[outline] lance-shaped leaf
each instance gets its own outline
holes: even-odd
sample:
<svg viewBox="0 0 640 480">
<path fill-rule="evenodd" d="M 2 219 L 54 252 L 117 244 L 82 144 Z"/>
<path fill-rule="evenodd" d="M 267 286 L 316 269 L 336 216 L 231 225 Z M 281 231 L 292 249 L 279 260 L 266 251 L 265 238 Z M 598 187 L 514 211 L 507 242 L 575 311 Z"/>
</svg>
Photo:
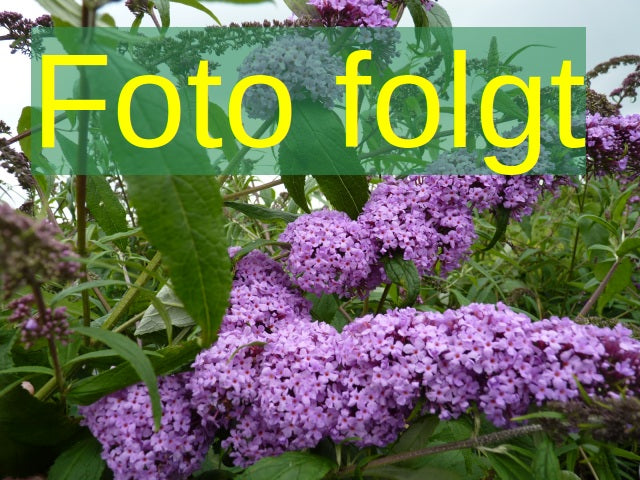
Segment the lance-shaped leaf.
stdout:
<svg viewBox="0 0 640 480">
<path fill-rule="evenodd" d="M 209 345 L 214 341 L 227 305 L 231 282 L 230 262 L 227 249 L 221 198 L 218 186 L 214 178 L 206 176 L 132 176 L 127 178 L 130 197 L 137 211 L 140 223 L 152 244 L 162 252 L 165 265 L 169 268 L 173 289 L 181 300 L 187 312 L 201 328 L 203 345 Z"/>
<path fill-rule="evenodd" d="M 299 175 L 312 174 L 317 181 L 321 190 L 334 208 L 346 212 L 350 217 L 355 219 L 361 211 L 369 196 L 368 185 L 363 168 L 358 161 L 355 149 L 345 145 L 345 129 L 341 120 L 336 114 L 317 103 L 309 102 L 299 102 L 293 107 L 291 128 L 280 149 L 279 158 L 282 175 Z"/>
</svg>

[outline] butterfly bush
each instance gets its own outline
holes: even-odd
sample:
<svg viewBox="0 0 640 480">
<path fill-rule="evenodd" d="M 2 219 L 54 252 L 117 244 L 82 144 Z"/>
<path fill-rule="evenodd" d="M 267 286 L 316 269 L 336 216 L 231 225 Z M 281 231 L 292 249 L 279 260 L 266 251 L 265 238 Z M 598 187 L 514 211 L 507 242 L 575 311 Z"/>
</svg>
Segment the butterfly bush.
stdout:
<svg viewBox="0 0 640 480">
<path fill-rule="evenodd" d="M 4 288 L 7 298 L 16 290 L 27 282 L 40 282 L 41 278 L 57 281 L 74 280 L 78 274 L 80 265 L 72 259 L 76 256 L 69 246 L 57 240 L 58 227 L 46 220 L 38 222 L 31 218 L 17 212 L 6 203 L 0 202 L 0 249 L 3 253 L 0 257 L 0 280 Z"/>
<path fill-rule="evenodd" d="M 318 12 L 321 21 L 324 26 L 331 27 L 392 27 L 397 24 L 391 17 L 389 12 L 386 7 L 375 0 L 309 0 L 309 4 L 315 6 Z"/>
<path fill-rule="evenodd" d="M 423 413 L 436 414 L 445 419 L 459 416 L 474 405 L 498 426 L 508 425 L 513 417 L 525 413 L 532 404 L 577 399 L 579 395 L 578 381 L 589 395 L 617 397 L 623 389 L 627 395 L 640 394 L 640 343 L 630 337 L 630 331 L 620 326 L 613 329 L 577 324 L 567 319 L 552 318 L 537 323 L 499 303 L 495 305 L 475 304 L 441 313 L 416 311 L 410 308 L 393 310 L 378 316 L 368 315 L 355 320 L 339 334 L 330 326 L 305 318 L 289 323 L 277 323 L 271 333 L 258 333 L 247 328 L 222 334 L 217 344 L 197 357 L 189 387 L 193 393 L 195 407 L 207 426 L 224 427 L 230 432 L 222 447 L 232 447 L 235 464 L 245 466 L 263 457 L 290 450 L 314 447 L 323 437 L 338 442 L 350 439 L 360 446 L 383 446 L 394 440 L 405 429 L 407 418 L 419 402 L 423 402 Z"/>
<path fill-rule="evenodd" d="M 328 43 L 322 38 L 312 38 L 295 35 L 287 35 L 266 46 L 255 49 L 244 59 L 238 70 L 240 79 L 248 76 L 262 74 L 273 76 L 279 79 L 286 85 L 292 100 L 310 100 L 322 103 L 328 108 L 332 108 L 335 101 L 342 98 L 343 90 L 334 80 L 336 75 L 344 74 L 344 65 L 341 59 L 331 54 Z M 270 119 L 277 109 L 277 98 L 272 88 L 265 85 L 257 85 L 248 90 L 244 96 L 243 104 L 250 118 Z"/>
<path fill-rule="evenodd" d="M 286 261 L 286 265 L 296 285 L 306 291 L 319 295 L 326 293 L 349 297 L 356 289 L 362 289 L 369 278 L 376 259 L 376 253 L 368 232 L 361 224 L 350 219 L 345 212 L 322 210 L 301 217 L 289 224 L 280 237 L 279 241 L 291 243 L 290 252 Z"/>
<path fill-rule="evenodd" d="M 11 313 L 8 320 L 19 325 L 22 341 L 28 349 L 39 339 L 66 341 L 70 334 L 65 306 L 51 310 L 43 304 L 40 292 L 43 280 L 66 282 L 78 277 L 80 266 L 74 259 L 75 255 L 69 246 L 57 240 L 58 228 L 47 220 L 39 222 L 17 212 L 6 203 L 0 203 L 0 281 L 5 292 L 3 298 L 7 299 L 21 287 L 28 286 L 34 292 L 15 299 L 7 305 Z"/>
<path fill-rule="evenodd" d="M 293 321 L 309 314 L 311 303 L 300 295 L 299 290 L 295 289 L 289 277 L 280 264 L 259 251 L 252 251 L 237 262 L 230 297 L 230 306 L 223 320 L 221 327 L 221 332 L 241 329 L 246 326 L 257 332 L 270 331 L 276 322 L 285 321 Z M 236 252 L 231 252 L 233 257 Z"/>
<path fill-rule="evenodd" d="M 467 205 L 463 189 L 467 189 L 468 181 L 462 177 L 450 176 L 435 176 L 419 177 L 413 176 L 402 179 L 387 178 L 374 190 L 357 222 L 367 231 L 380 255 L 392 256 L 399 253 L 406 260 L 413 260 L 421 274 L 433 273 L 438 260 L 443 274 L 459 266 L 460 261 L 468 255 L 469 249 L 476 237 L 471 209 Z"/>
<path fill-rule="evenodd" d="M 337 412 L 330 402 L 339 364 L 335 359 L 338 334 L 332 326 L 307 320 L 279 324 L 271 333 L 259 334 L 247 328 L 222 334 L 214 347 L 200 354 L 193 365 L 195 372 L 190 384 L 194 404 L 207 425 L 223 427 L 229 430 L 229 435 L 222 443 L 222 448 L 232 448 L 231 456 L 237 465 L 246 466 L 265 456 L 277 455 L 285 451 L 314 447 L 325 435 L 329 426 L 335 423 Z"/>
<path fill-rule="evenodd" d="M 28 348 L 32 347 L 35 342 L 39 339 L 56 340 L 66 344 L 71 332 L 69 326 L 66 307 L 59 307 L 54 309 L 46 308 L 42 317 L 38 314 L 33 313 L 35 308 L 36 300 L 34 294 L 28 294 L 14 300 L 7 305 L 12 314 L 7 318 L 9 322 L 20 324 L 21 338 L 21 342 Z"/>
<path fill-rule="evenodd" d="M 159 378 L 158 382 L 162 405 L 163 414 L 159 431 L 155 432 L 150 399 L 146 385 L 138 384 L 104 397 L 92 405 L 79 408 L 79 413 L 84 416 L 83 422 L 102 445 L 102 456 L 113 473 L 115 480 L 178 480 L 185 479 L 200 467 L 212 440 L 214 431 L 204 428 L 190 401 L 190 392 L 185 386 L 189 378 L 189 374 L 181 374 Z"/>
<path fill-rule="evenodd" d="M 602 328 L 555 317 L 536 322 L 500 303 L 495 305 L 475 304 L 442 312 L 421 312 L 409 307 L 357 318 L 339 333 L 330 325 L 312 321 L 308 305 L 279 264 L 256 251 L 237 261 L 234 286 L 264 289 L 271 305 L 243 323 L 239 318 L 255 309 L 241 295 L 233 296 L 217 343 L 197 356 L 192 373 L 163 378 L 159 383 L 165 411 L 160 432 L 152 432 L 152 416 L 146 387 L 135 385 L 79 410 L 94 435 L 103 443 L 103 455 L 118 478 L 184 478 L 198 466 L 214 431 L 229 432 L 222 442 L 236 465 L 246 466 L 262 458 L 293 450 L 315 447 L 325 437 L 335 442 L 350 441 L 363 447 L 387 445 L 404 431 L 409 414 L 420 404 L 424 413 L 436 414 L 444 419 L 458 417 L 474 405 L 497 426 L 509 425 L 513 417 L 527 412 L 530 406 L 580 398 L 579 385 L 594 398 L 632 396 L 640 394 L 640 344 L 625 327 Z"/>
<path fill-rule="evenodd" d="M 640 173 L 640 114 L 603 116 L 599 113 L 592 114 L 588 113 L 586 119 L 587 135 L 586 139 L 587 151 L 591 167 L 599 174 L 615 171 L 621 172 L 628 169 L 634 178 Z"/>
</svg>

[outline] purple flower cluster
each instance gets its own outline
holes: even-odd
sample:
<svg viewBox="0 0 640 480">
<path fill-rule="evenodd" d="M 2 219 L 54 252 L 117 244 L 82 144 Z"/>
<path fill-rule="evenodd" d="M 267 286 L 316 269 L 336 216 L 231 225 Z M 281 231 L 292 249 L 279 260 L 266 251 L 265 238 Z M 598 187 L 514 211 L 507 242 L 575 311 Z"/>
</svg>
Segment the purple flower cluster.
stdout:
<svg viewBox="0 0 640 480">
<path fill-rule="evenodd" d="M 210 349 L 201 353 L 193 364 L 194 372 L 189 387 L 193 395 L 193 402 L 206 424 L 229 429 L 229 435 L 222 443 L 223 448 L 232 447 L 231 455 L 236 464 L 245 466 L 265 456 L 277 455 L 285 451 L 314 447 L 326 434 L 331 425 L 335 424 L 337 413 L 332 403 L 336 380 L 339 374 L 335 354 L 339 335 L 330 325 L 304 320 L 282 323 L 270 333 L 257 334 L 248 328 L 221 334 L 216 344 Z"/>
<path fill-rule="evenodd" d="M 339 58 L 331 54 L 328 43 L 323 38 L 312 38 L 295 35 L 287 35 L 264 47 L 260 47 L 251 52 L 243 61 L 239 68 L 239 78 L 261 74 L 274 76 L 284 82 L 293 100 L 310 100 L 319 102 L 331 108 L 334 102 L 342 97 L 343 89 L 335 84 L 335 76 L 343 74 L 344 65 Z M 264 85 L 253 86 L 246 92 L 243 102 L 249 116 L 253 118 L 269 119 L 277 109 L 277 98 L 272 88 Z"/>
<path fill-rule="evenodd" d="M 599 113 L 587 114 L 586 122 L 587 142 L 587 153 L 592 167 L 598 174 L 616 171 L 623 171 L 630 167 L 634 175 L 640 173 L 640 114 L 626 115 L 618 115 L 603 117 Z"/>
<path fill-rule="evenodd" d="M 309 4 L 316 7 L 323 26 L 334 27 L 393 27 L 397 23 L 392 19 L 388 10 L 385 6 L 375 0 L 309 0 Z"/>
<path fill-rule="evenodd" d="M 230 296 L 230 306 L 223 320 L 221 327 L 221 332 L 232 331 L 240 331 L 247 327 L 258 333 L 270 332 L 278 322 L 292 322 L 298 319 L 309 315 L 311 303 L 300 295 L 299 291 L 294 288 L 289 277 L 283 270 L 281 264 L 262 253 L 254 250 L 238 261 L 236 265 L 235 274 Z M 232 252 L 232 258 L 236 252 Z"/>
<path fill-rule="evenodd" d="M 471 245 L 476 238 L 471 210 L 468 206 L 465 191 L 469 191 L 469 182 L 465 177 L 451 176 L 435 176 L 417 177 L 413 176 L 402 179 L 388 178 L 375 189 L 357 221 L 371 238 L 380 255 L 402 254 L 404 260 L 413 260 L 421 274 L 433 273 L 439 261 L 442 275 L 459 266 L 460 261 L 468 254 Z M 474 189 L 474 195 L 478 196 L 480 202 L 487 195 L 492 195 L 489 191 L 483 193 L 480 189 Z"/>
<path fill-rule="evenodd" d="M 496 305 L 475 304 L 442 313 L 420 312 L 413 309 L 392 310 L 383 315 L 361 317 L 351 323 L 339 335 L 332 327 L 305 319 L 275 325 L 273 332 L 258 334 L 250 329 L 225 332 L 214 347 L 198 355 L 189 387 L 193 393 L 193 401 L 206 426 L 223 427 L 231 432 L 222 446 L 234 448 L 232 455 L 238 465 L 247 465 L 267 455 L 274 455 L 288 450 L 313 447 L 323 437 L 337 442 L 355 438 L 359 446 L 386 445 L 402 432 L 409 414 L 422 401 L 423 411 L 437 414 L 442 418 L 457 417 L 474 404 L 497 426 L 507 425 L 514 416 L 524 414 L 531 404 L 579 398 L 577 379 L 590 396 L 614 396 L 625 388 L 627 395 L 640 394 L 640 343 L 629 336 L 631 332 L 620 326 L 613 329 L 579 325 L 567 319 L 556 318 L 535 322 L 500 303 Z"/>
<path fill-rule="evenodd" d="M 279 264 L 256 251 L 238 261 L 234 289 L 247 286 L 274 296 L 273 303 L 249 321 L 240 321 L 240 315 L 252 311 L 241 295 L 234 296 L 217 343 L 197 356 L 190 376 L 166 377 L 160 383 L 164 412 L 161 431 L 153 433 L 147 389 L 138 384 L 81 409 L 85 422 L 103 445 L 103 454 L 118 479 L 143 478 L 184 478 L 197 467 L 215 430 L 228 432 L 222 443 L 237 465 L 246 466 L 262 458 L 291 450 L 315 447 L 323 437 L 339 442 L 351 439 L 361 446 L 385 446 L 403 432 L 408 417 L 417 405 L 445 419 L 458 416 L 474 405 L 498 426 L 508 424 L 514 416 L 525 413 L 531 404 L 571 400 L 579 397 L 578 381 L 589 395 L 605 397 L 640 395 L 640 344 L 621 326 L 612 329 L 574 323 L 568 319 L 551 318 L 537 323 L 499 303 L 495 305 L 474 304 L 442 313 L 400 309 L 356 319 L 340 333 L 327 324 L 312 322 L 306 302 L 297 295 Z"/>
<path fill-rule="evenodd" d="M 80 414 L 84 416 L 83 423 L 102 444 L 102 457 L 113 472 L 115 480 L 177 480 L 184 479 L 199 468 L 213 437 L 213 431 L 204 429 L 199 418 L 191 406 L 189 390 L 185 388 L 188 378 L 187 373 L 158 379 L 163 411 L 160 431 L 154 432 L 150 398 L 146 386 L 138 384 L 104 397 L 92 405 L 79 408 Z"/>
<path fill-rule="evenodd" d="M 21 332 L 21 340 L 24 344 L 26 348 L 30 348 L 36 340 L 43 338 L 49 340 L 58 340 L 64 343 L 66 342 L 71 333 L 67 319 L 66 307 L 60 307 L 53 310 L 46 308 L 44 318 L 32 314 L 35 302 L 35 296 L 32 294 L 28 294 L 9 303 L 8 307 L 12 312 L 8 319 L 11 322 L 20 324 Z"/>
<path fill-rule="evenodd" d="M 306 291 L 319 295 L 324 293 L 335 294 L 345 297 L 351 296 L 353 291 L 362 290 L 371 274 L 372 267 L 376 261 L 376 253 L 368 232 L 357 222 L 350 219 L 347 214 L 337 211 L 322 210 L 301 217 L 289 224 L 280 237 L 280 241 L 290 243 L 291 250 L 286 262 L 287 267 L 297 285 Z"/>
<path fill-rule="evenodd" d="M 492 207 L 502 207 L 509 210 L 511 218 L 519 221 L 524 216 L 530 215 L 534 207 L 544 192 L 555 192 L 558 186 L 568 182 L 567 177 L 554 177 L 550 175 L 522 175 L 509 177 L 495 176 L 484 176 L 486 183 L 494 183 L 499 197 Z"/>
<path fill-rule="evenodd" d="M 434 175 L 400 178 L 388 177 L 376 187 L 357 220 L 352 222 L 345 213 L 333 211 L 318 211 L 301 217 L 289 225 L 280 237 L 281 241 L 290 243 L 290 250 L 286 264 L 295 284 L 304 290 L 316 294 L 338 294 L 345 297 L 374 288 L 387 278 L 381 268 L 381 257 L 400 255 L 406 260 L 414 261 L 421 275 L 438 273 L 443 275 L 458 267 L 467 256 L 476 237 L 473 218 L 473 209 L 480 211 L 501 207 L 507 209 L 511 217 L 518 220 L 529 214 L 543 192 L 555 189 L 561 181 L 551 176 Z"/>
</svg>

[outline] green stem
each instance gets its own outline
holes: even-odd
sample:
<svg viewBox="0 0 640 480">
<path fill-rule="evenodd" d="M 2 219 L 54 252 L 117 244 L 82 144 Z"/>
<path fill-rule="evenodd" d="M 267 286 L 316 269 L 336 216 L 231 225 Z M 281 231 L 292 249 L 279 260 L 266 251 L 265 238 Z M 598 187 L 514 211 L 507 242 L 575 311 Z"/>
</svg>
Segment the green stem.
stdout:
<svg viewBox="0 0 640 480">
<path fill-rule="evenodd" d="M 376 311 L 376 315 L 382 313 L 386 299 L 392 284 L 390 283 L 386 284 L 384 289 Z"/>
<path fill-rule="evenodd" d="M 572 253 L 569 270 L 568 269 L 566 287 L 567 285 L 566 293 L 565 297 L 568 297 L 569 289 L 569 284 L 572 279 L 576 261 L 578 244 L 580 236 L 580 231 L 577 223 L 572 247 Z M 584 203 L 586 199 L 586 195 L 588 188 L 589 178 L 587 175 L 583 189 L 582 195 L 578 197 L 579 210 L 579 214 L 583 214 Z"/>
<path fill-rule="evenodd" d="M 128 328 L 133 325 L 143 317 L 145 312 L 144 311 L 135 315 L 130 319 L 113 329 L 114 333 L 119 333 L 126 330 Z"/>
<path fill-rule="evenodd" d="M 609 270 L 594 292 L 585 304 L 578 314 L 578 317 L 585 317 L 589 312 L 603 292 L 610 281 L 621 262 L 623 258 L 617 258 L 610 268 Z M 630 235 L 633 236 L 640 228 L 640 217 L 638 217 Z"/>
<path fill-rule="evenodd" d="M 352 323 L 353 321 L 353 319 L 348 313 L 342 305 L 341 304 L 338 308 L 338 311 L 344 316 L 348 323 Z"/>
<path fill-rule="evenodd" d="M 156 270 L 160 264 L 161 260 L 161 253 L 157 252 L 151 260 L 144 271 L 139 276 L 133 286 L 129 289 L 118 303 L 111 311 L 109 316 L 103 324 L 102 328 L 107 330 L 112 328 L 119 319 L 124 315 L 139 293 L 141 289 L 147 282 L 150 279 L 152 272 Z"/>
<path fill-rule="evenodd" d="M 49 337 L 48 340 L 48 345 L 54 369 L 55 381 L 54 385 L 57 385 L 59 391 L 64 401 L 64 377 L 57 352 L 57 348 L 53 338 Z M 31 277 L 28 281 L 35 298 L 39 316 L 39 321 L 42 322 L 46 321 L 47 315 L 47 309 L 42 296 L 40 285 L 36 279 Z"/>
<path fill-rule="evenodd" d="M 362 472 L 372 470 L 377 467 L 387 466 L 396 463 L 449 451 L 480 447 L 506 441 L 512 438 L 533 433 L 543 431 L 542 425 L 530 425 L 492 433 L 476 437 L 466 440 L 438 445 L 414 451 L 406 452 L 377 459 L 370 462 L 364 467 L 359 470 Z M 348 477 L 356 472 L 357 465 L 351 465 L 338 472 L 338 477 Z"/>
<path fill-rule="evenodd" d="M 245 145 L 234 156 L 230 161 L 229 164 L 223 173 L 218 179 L 221 186 L 228 178 L 237 168 L 238 165 L 250 149 L 251 148 Z M 257 129 L 253 135 L 253 138 L 261 138 L 264 133 L 265 133 L 275 120 L 275 116 L 272 117 L 264 121 L 262 125 Z"/>
<path fill-rule="evenodd" d="M 30 136 L 35 133 L 42 129 L 42 125 L 38 125 L 30 129 L 26 130 L 11 138 L 4 142 L 4 146 L 8 146 Z M 54 125 L 66 119 L 67 115 L 66 112 L 57 115 L 54 119 Z"/>
<path fill-rule="evenodd" d="M 283 184 L 283 181 L 280 179 L 240 191 L 225 195 L 222 197 L 223 201 L 227 201 L 239 198 L 249 194 L 254 193 L 274 187 Z"/>
<path fill-rule="evenodd" d="M 77 162 L 78 174 L 76 178 L 76 206 L 77 228 L 77 252 L 80 257 L 87 257 L 87 243 L 86 239 L 87 219 L 86 197 L 87 193 L 87 180 L 86 176 L 88 152 L 89 111 L 81 110 L 78 114 L 78 149 Z M 81 291 L 83 326 L 89 327 L 91 320 L 91 315 L 88 289 Z M 82 7 L 82 27 L 95 27 L 95 8 L 90 8 L 84 0 Z M 80 76 L 79 81 L 81 98 L 90 98 L 89 85 L 84 68 L 80 68 Z M 84 33 L 84 42 L 88 42 L 93 32 L 89 30 Z M 81 272 L 86 279 L 87 265 L 82 263 Z"/>
</svg>

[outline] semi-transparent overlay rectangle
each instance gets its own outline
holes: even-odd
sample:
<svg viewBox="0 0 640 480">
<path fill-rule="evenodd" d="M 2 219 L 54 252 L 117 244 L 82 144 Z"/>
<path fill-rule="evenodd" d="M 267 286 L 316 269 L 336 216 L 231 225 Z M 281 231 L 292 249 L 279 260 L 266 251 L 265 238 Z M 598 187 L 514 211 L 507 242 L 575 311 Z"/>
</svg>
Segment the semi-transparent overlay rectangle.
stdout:
<svg viewBox="0 0 640 480">
<path fill-rule="evenodd" d="M 48 174 L 128 175 L 185 174 L 325 175 L 490 174 L 484 158 L 493 156 L 505 166 L 520 165 L 540 138 L 540 150 L 533 168 L 525 173 L 574 175 L 585 172 L 585 148 L 561 139 L 561 123 L 571 131 L 563 137 L 584 139 L 585 91 L 583 84 L 570 86 L 570 108 L 560 115 L 560 86 L 552 84 L 552 77 L 558 77 L 565 62 L 571 61 L 571 75 L 579 79 L 585 75 L 585 28 L 285 28 L 244 28 L 235 27 L 171 28 L 161 34 L 156 29 L 66 28 L 34 30 L 34 53 L 32 61 L 32 163 L 34 172 Z M 243 78 L 256 75 L 274 76 L 285 85 L 291 101 L 291 120 L 285 136 L 278 144 L 262 149 L 243 143 L 239 130 L 251 138 L 264 139 L 284 131 L 279 122 L 282 111 L 271 86 L 251 85 L 242 94 L 241 117 L 232 126 L 229 119 L 231 94 Z M 500 76 L 518 77 L 530 88 L 539 77 L 539 119 L 520 87 L 509 83 L 499 89 L 493 100 L 493 123 L 498 136 L 522 139 L 515 147 L 497 148 L 488 140 L 480 111 L 487 83 Z M 357 113 L 357 147 L 347 146 L 346 127 L 348 122 L 346 86 L 336 81 L 344 75 L 349 54 L 361 50 L 371 52 L 371 58 L 359 61 L 357 82 L 368 76 L 371 82 L 358 86 Z M 43 67 L 48 64 L 44 78 L 54 78 L 54 101 L 73 99 L 104 99 L 106 109 L 89 112 L 87 158 L 78 153 L 80 117 L 75 109 L 51 109 L 51 86 L 43 84 Z M 136 147 L 125 134 L 117 110 L 125 108 L 137 139 L 155 139 L 170 129 L 169 108 L 174 122 L 179 119 L 177 131 L 164 146 Z M 123 101 L 124 86 L 138 77 L 161 79 L 174 98 L 170 109 L 166 91 L 158 86 L 144 84 L 132 90 L 130 105 Z M 399 140 L 420 138 L 435 113 L 439 116 L 436 131 L 426 143 L 409 148 L 398 146 L 389 133 Z M 64 55 L 106 56 L 106 65 L 73 66 L 73 58 L 52 68 Z M 208 95 L 208 101 L 196 102 L 197 74 L 205 76 L 202 61 L 208 61 L 208 78 L 221 77 L 200 90 Z M 437 95 L 426 95 L 424 88 L 397 79 L 426 79 Z M 388 107 L 378 109 L 379 92 L 386 91 Z M 464 51 L 465 64 L 454 62 L 456 51 Z M 47 135 L 55 137 L 53 147 L 42 147 Z M 460 85 L 464 85 L 467 97 L 461 100 Z"/>
</svg>

